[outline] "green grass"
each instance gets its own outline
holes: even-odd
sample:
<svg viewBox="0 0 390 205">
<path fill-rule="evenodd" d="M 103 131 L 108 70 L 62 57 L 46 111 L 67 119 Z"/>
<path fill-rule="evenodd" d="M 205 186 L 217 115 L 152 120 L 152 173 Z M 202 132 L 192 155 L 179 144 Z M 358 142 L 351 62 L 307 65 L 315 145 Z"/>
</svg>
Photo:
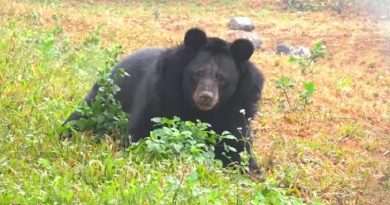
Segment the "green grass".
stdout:
<svg viewBox="0 0 390 205">
<path fill-rule="evenodd" d="M 140 152 L 120 150 L 116 142 L 109 140 L 97 143 L 90 134 L 76 134 L 71 141 L 60 141 L 58 135 L 61 123 L 80 101 L 96 77 L 96 71 L 112 65 L 118 50 L 118 46 L 105 47 L 101 44 L 98 30 L 93 31 L 80 42 L 71 42 L 60 25 L 43 27 L 39 23 L 35 24 L 36 17 L 27 16 L 20 19 L 10 19 L 1 21 L 0 46 L 1 97 L 0 102 L 1 123 L 0 139 L 0 204 L 249 204 L 304 204 L 296 195 L 289 192 L 289 187 L 282 188 L 278 179 L 268 178 L 263 180 L 253 179 L 234 170 L 224 169 L 219 166 L 196 163 L 200 160 L 183 160 L 179 157 L 172 156 L 166 159 L 154 160 L 150 161 L 146 154 Z"/>
</svg>

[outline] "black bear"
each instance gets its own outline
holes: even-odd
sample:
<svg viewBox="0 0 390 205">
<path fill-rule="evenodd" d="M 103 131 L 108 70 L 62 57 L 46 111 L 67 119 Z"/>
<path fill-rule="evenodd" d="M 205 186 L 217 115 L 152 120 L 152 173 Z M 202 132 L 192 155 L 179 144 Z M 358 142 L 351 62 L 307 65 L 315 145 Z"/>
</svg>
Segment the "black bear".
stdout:
<svg viewBox="0 0 390 205">
<path fill-rule="evenodd" d="M 157 48 L 147 48 L 136 51 L 117 64 L 113 70 L 113 74 L 122 68 L 130 75 L 121 78 L 115 82 L 121 89 L 115 97 L 121 104 L 124 111 L 130 114 L 131 119 L 128 128 L 128 135 L 131 141 L 135 142 L 148 135 L 153 128 L 152 117 L 166 117 L 170 118 L 177 116 L 184 120 L 194 121 L 198 119 L 211 125 L 213 130 L 218 133 L 229 130 L 239 141 L 227 140 L 218 143 L 215 148 L 215 156 L 222 161 L 225 167 L 234 161 L 240 163 L 241 159 L 238 153 L 228 152 L 227 156 L 223 154 L 224 150 L 223 142 L 230 145 L 240 152 L 245 149 L 250 153 L 252 136 L 248 122 L 248 118 L 253 118 L 258 106 L 258 102 L 261 96 L 264 78 L 259 69 L 253 64 L 249 60 L 254 51 L 253 45 L 248 40 L 238 39 L 232 43 L 228 43 L 218 38 L 208 38 L 202 30 L 195 28 L 186 31 L 183 45 L 165 49 Z M 96 83 L 86 98 L 87 103 L 93 101 L 99 87 Z M 256 161 L 251 156 L 249 170 L 260 171 Z M 75 111 L 64 123 L 79 119 L 80 117 Z"/>
</svg>

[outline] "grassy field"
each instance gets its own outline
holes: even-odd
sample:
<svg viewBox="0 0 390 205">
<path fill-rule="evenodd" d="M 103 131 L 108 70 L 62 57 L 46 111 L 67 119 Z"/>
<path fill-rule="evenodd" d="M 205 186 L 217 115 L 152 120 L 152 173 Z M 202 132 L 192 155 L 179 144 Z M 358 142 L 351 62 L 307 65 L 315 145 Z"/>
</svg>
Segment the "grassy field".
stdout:
<svg viewBox="0 0 390 205">
<path fill-rule="evenodd" d="M 352 14 L 339 14 L 331 10 L 299 12 L 284 11 L 278 4 L 271 1 L 184 1 L 144 1 L 16 1 L 0 0 L 0 115 L 0 204 L 303 204 L 388 204 L 390 200 L 390 22 L 376 18 Z M 252 123 L 255 135 L 254 151 L 263 171 L 262 177 L 237 174 L 234 170 L 226 170 L 182 160 L 149 161 L 131 152 L 120 151 L 113 141 L 97 143 L 90 139 L 90 134 L 79 134 L 71 142 L 59 142 L 58 135 L 60 125 L 79 103 L 96 79 L 96 73 L 111 63 L 119 49 L 124 49 L 119 58 L 134 50 L 144 47 L 166 47 L 179 44 L 187 28 L 200 27 L 212 36 L 225 37 L 228 19 L 241 15 L 252 17 L 256 25 L 255 32 L 262 36 L 264 43 L 261 49 L 256 51 L 252 59 L 264 72 L 266 79 L 260 113 Z M 327 55 L 308 68 L 308 73 L 303 73 L 299 65 L 292 63 L 288 57 L 274 55 L 276 44 L 283 41 L 296 45 L 312 46 L 317 42 L 325 42 Z M 297 110 L 305 82 L 312 82 L 316 89 L 311 99 L 312 103 Z M 295 86 L 287 90 L 288 100 L 276 83 L 283 75 Z"/>
</svg>

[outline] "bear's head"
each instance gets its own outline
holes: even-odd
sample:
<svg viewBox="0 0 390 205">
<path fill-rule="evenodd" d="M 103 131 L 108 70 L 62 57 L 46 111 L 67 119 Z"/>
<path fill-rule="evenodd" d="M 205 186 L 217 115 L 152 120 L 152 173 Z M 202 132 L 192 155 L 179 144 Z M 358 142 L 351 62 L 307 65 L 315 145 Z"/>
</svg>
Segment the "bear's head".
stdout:
<svg viewBox="0 0 390 205">
<path fill-rule="evenodd" d="M 244 66 L 254 52 L 254 48 L 251 42 L 245 39 L 239 39 L 230 44 L 218 38 L 208 38 L 202 30 L 195 28 L 186 31 L 184 41 L 184 48 L 196 51 L 195 57 L 184 67 L 183 72 L 182 85 L 185 98 L 197 109 L 203 111 L 209 111 L 229 100 L 234 94 L 237 88 L 241 76 L 247 66 Z"/>
</svg>

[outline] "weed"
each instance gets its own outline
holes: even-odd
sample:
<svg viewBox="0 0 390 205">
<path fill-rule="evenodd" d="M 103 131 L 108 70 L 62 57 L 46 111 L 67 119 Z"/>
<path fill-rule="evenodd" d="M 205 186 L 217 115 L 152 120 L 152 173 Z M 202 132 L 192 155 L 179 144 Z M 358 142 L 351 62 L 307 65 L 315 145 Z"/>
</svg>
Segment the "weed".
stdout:
<svg viewBox="0 0 390 205">
<path fill-rule="evenodd" d="M 154 159 L 159 160 L 177 158 L 183 158 L 186 160 L 195 161 L 199 163 L 212 164 L 214 159 L 214 145 L 219 141 L 223 139 L 234 139 L 236 138 L 227 132 L 225 132 L 220 136 L 213 131 L 208 131 L 210 125 L 199 121 L 195 122 L 187 121 L 182 121 L 177 116 L 172 119 L 162 118 L 153 118 L 152 120 L 157 128 L 150 133 L 150 136 L 135 145 L 131 146 L 135 154 L 142 155 L 146 153 L 149 159 Z"/>
<path fill-rule="evenodd" d="M 316 88 L 313 82 L 304 82 L 304 86 L 303 84 L 304 90 L 299 94 L 300 104 L 301 108 L 303 109 L 308 105 L 312 103 L 312 99 L 311 99 Z"/>
<path fill-rule="evenodd" d="M 129 75 L 122 69 L 122 72 L 117 72 L 115 76 L 111 76 L 111 72 L 109 70 L 105 70 L 99 71 L 99 76 L 97 82 L 96 82 L 99 86 L 95 99 L 91 102 L 90 106 L 87 102 L 82 103 L 82 105 L 76 107 L 76 112 L 81 116 L 83 116 L 83 118 L 72 123 L 82 131 L 91 130 L 97 134 L 101 137 L 107 134 L 120 139 L 125 135 L 128 124 L 128 115 L 122 111 L 122 108 L 119 102 L 115 98 L 115 94 L 121 90 L 115 83 L 115 79 Z"/>
<path fill-rule="evenodd" d="M 307 58 L 294 55 L 290 57 L 289 61 L 293 64 L 298 64 L 302 74 L 307 74 L 308 72 L 312 73 L 313 71 L 313 64 L 317 62 L 320 59 L 325 57 L 326 53 L 326 47 L 324 43 L 320 41 L 321 42 L 316 43 L 311 49 L 311 53 L 310 57 Z"/>
<path fill-rule="evenodd" d="M 289 111 L 293 111 L 299 109 L 304 109 L 309 105 L 312 103 L 312 98 L 314 93 L 316 89 L 314 83 L 310 81 L 308 82 L 303 82 L 303 91 L 299 91 L 299 99 L 293 102 L 292 97 L 294 91 L 294 84 L 290 78 L 285 76 L 283 76 L 278 78 L 275 84 L 275 87 L 281 91 L 279 96 L 278 99 L 278 110 L 282 112 Z"/>
<path fill-rule="evenodd" d="M 355 123 L 349 123 L 339 127 L 338 132 L 339 132 L 340 140 L 357 139 L 363 139 L 365 136 L 364 128 L 360 125 Z"/>
<path fill-rule="evenodd" d="M 292 110 L 293 106 L 289 96 L 291 91 L 294 87 L 294 84 L 290 78 L 285 76 L 281 76 L 283 77 L 279 77 L 277 81 L 275 86 L 276 88 L 281 90 L 281 94 L 279 97 L 279 105 L 278 107 L 280 111 L 284 111 L 286 110 L 285 103 L 286 101 L 290 110 L 291 108 Z"/>
<path fill-rule="evenodd" d="M 277 79 L 275 83 L 275 87 L 280 90 L 280 94 L 278 98 L 278 109 L 280 112 L 300 110 L 304 109 L 313 102 L 312 99 L 313 95 L 316 90 L 315 83 L 312 81 L 304 81 L 300 78 L 295 83 L 290 77 L 282 76 Z M 313 74 L 313 66 L 319 59 L 323 58 L 326 54 L 326 50 L 325 45 L 321 42 L 317 42 L 311 49 L 311 53 L 310 57 L 306 58 L 294 55 L 289 58 L 289 62 L 292 64 L 298 64 L 302 74 L 305 75 L 309 72 Z M 296 84 L 302 84 L 304 90 L 300 91 L 296 91 Z M 298 97 L 294 96 L 293 92 L 298 92 Z"/>
<path fill-rule="evenodd" d="M 337 87 L 338 91 L 347 91 L 351 90 L 352 79 L 351 76 L 348 75 L 339 80 Z"/>
</svg>

